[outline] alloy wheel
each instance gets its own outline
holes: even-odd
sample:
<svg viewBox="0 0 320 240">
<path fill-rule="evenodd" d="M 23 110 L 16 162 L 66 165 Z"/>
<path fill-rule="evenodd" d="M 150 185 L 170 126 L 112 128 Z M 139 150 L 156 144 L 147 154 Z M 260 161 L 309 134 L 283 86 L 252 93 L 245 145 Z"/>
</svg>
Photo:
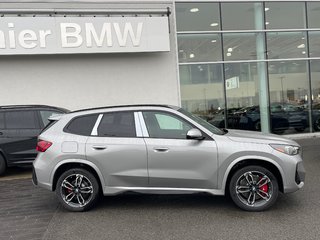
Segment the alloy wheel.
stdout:
<svg viewBox="0 0 320 240">
<path fill-rule="evenodd" d="M 61 197 L 65 203 L 74 208 L 81 208 L 85 206 L 92 200 L 94 192 L 92 183 L 91 182 L 87 177 L 81 174 L 77 173 L 78 174 L 72 174 L 67 176 L 62 182 L 60 187 L 61 189 Z"/>
<path fill-rule="evenodd" d="M 272 182 L 269 177 L 265 174 L 258 171 L 249 171 L 241 175 L 236 182 L 236 194 L 239 200 L 244 204 L 251 207 L 261 207 L 265 205 L 272 198 L 273 192 L 273 186 Z"/>
</svg>

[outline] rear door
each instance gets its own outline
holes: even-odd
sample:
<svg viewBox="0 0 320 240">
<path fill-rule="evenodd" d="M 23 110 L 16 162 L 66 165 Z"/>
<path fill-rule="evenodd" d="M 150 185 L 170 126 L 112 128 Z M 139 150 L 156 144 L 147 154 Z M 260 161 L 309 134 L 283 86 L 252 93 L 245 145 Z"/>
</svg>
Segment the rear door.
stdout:
<svg viewBox="0 0 320 240">
<path fill-rule="evenodd" d="M 2 148 L 6 155 L 9 164 L 28 163 L 33 161 L 37 153 L 35 149 L 37 141 L 37 137 L 41 130 L 41 125 L 36 110 L 12 110 L 4 112 L 4 116 L 5 128 L 3 132 L 3 136 L 5 136 Z"/>
<path fill-rule="evenodd" d="M 86 145 L 86 149 L 87 159 L 96 163 L 102 171 L 106 184 L 110 187 L 148 187 L 147 159 L 146 146 L 142 137 L 139 137 L 140 133 L 140 126 L 135 120 L 135 114 L 131 111 L 120 111 L 118 112 L 111 112 L 100 114 L 98 120 Z"/>
</svg>

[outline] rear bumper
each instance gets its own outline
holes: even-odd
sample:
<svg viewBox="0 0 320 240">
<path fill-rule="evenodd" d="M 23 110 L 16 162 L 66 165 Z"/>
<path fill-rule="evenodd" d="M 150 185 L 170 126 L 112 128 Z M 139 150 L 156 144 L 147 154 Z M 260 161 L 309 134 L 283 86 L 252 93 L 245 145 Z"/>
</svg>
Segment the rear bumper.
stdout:
<svg viewBox="0 0 320 240">
<path fill-rule="evenodd" d="M 38 184 L 38 182 L 35 170 L 33 166 L 32 167 L 32 181 L 35 186 L 39 185 Z"/>
</svg>

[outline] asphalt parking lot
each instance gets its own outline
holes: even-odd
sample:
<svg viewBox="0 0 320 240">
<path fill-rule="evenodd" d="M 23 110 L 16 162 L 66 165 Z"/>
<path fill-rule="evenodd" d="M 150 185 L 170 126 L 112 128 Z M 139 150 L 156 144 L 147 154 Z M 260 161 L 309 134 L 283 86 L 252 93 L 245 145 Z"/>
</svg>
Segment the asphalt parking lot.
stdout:
<svg viewBox="0 0 320 240">
<path fill-rule="evenodd" d="M 239 239 L 316 239 L 320 239 L 320 138 L 297 141 L 303 146 L 304 152 L 305 167 L 307 172 L 306 184 L 304 188 L 296 193 L 280 196 L 275 206 L 266 212 L 254 213 L 245 212 L 236 208 L 229 198 L 210 196 L 205 194 L 183 195 L 153 195 L 127 194 L 110 197 L 104 197 L 96 208 L 88 212 L 82 213 L 74 213 L 64 210 L 57 202 L 55 194 L 39 188 L 32 186 L 30 170 L 13 169 L 6 177 L 0 177 L 0 239 L 109 239 L 197 239 Z"/>
</svg>

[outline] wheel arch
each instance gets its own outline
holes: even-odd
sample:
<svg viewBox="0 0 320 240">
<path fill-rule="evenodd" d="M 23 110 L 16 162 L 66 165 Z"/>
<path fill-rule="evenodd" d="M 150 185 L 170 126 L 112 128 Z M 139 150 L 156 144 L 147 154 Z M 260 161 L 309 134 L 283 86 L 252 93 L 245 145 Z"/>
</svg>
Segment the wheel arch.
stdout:
<svg viewBox="0 0 320 240">
<path fill-rule="evenodd" d="M 100 190 L 103 191 L 103 186 L 105 186 L 105 182 L 103 176 L 99 170 L 97 166 L 90 162 L 85 160 L 68 160 L 60 163 L 56 166 L 54 170 L 51 178 L 52 186 L 52 191 L 55 191 L 57 182 L 60 176 L 66 171 L 73 168 L 82 168 L 92 173 L 96 178 L 98 182 Z"/>
<path fill-rule="evenodd" d="M 222 184 L 222 189 L 224 189 L 226 195 L 228 193 L 227 189 L 230 183 L 231 178 L 236 171 L 244 167 L 252 165 L 264 167 L 265 168 L 272 172 L 275 176 L 278 182 L 279 186 L 279 189 L 282 193 L 284 190 L 284 174 L 279 164 L 272 160 L 266 158 L 260 159 L 262 158 L 258 158 L 254 157 L 256 158 L 251 158 L 241 159 L 235 160 L 228 168 L 225 174 Z"/>
</svg>

